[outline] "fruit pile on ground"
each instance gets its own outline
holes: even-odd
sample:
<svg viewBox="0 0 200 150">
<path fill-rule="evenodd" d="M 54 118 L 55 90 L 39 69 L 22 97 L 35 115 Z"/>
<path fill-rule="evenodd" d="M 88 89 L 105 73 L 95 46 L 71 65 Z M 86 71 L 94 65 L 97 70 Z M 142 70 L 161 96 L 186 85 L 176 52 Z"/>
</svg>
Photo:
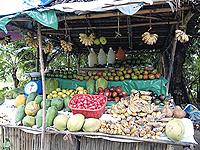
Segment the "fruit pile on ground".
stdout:
<svg viewBox="0 0 200 150">
<path fill-rule="evenodd" d="M 95 79 L 96 80 L 100 78 L 103 78 L 107 80 L 108 81 L 122 81 L 126 79 L 133 80 L 148 80 L 159 79 L 161 76 L 161 74 L 157 72 L 157 69 L 152 68 L 154 67 L 149 67 L 147 64 L 147 66 L 141 67 L 142 66 L 132 68 L 130 67 L 121 67 L 118 69 L 113 68 L 108 70 L 102 71 L 89 71 L 88 74 L 81 75 L 77 75 L 76 79 L 79 80 L 88 80 L 91 78 Z"/>
<path fill-rule="evenodd" d="M 71 97 L 75 95 L 76 94 L 87 94 L 87 90 L 86 90 L 82 87 L 78 87 L 76 90 L 72 89 L 65 89 L 57 88 L 47 95 L 47 99 L 51 99 L 57 97 L 65 98 L 67 95 L 71 96 Z"/>
<path fill-rule="evenodd" d="M 114 87 L 116 86 L 113 86 L 109 88 L 105 88 L 105 90 L 101 87 L 98 88 L 98 91 L 95 92 L 95 95 L 102 95 L 106 96 L 108 101 L 113 101 L 117 102 L 120 101 L 121 98 L 125 96 L 127 96 L 127 92 L 126 91 L 122 91 L 121 87 L 120 86 Z"/>
</svg>

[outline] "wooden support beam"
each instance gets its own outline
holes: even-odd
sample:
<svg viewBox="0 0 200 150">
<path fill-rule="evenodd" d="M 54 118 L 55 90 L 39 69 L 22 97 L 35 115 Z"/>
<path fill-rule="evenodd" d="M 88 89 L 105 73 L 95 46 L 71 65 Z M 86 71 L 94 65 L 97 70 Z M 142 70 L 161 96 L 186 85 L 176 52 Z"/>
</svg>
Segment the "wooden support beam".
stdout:
<svg viewBox="0 0 200 150">
<path fill-rule="evenodd" d="M 151 23 L 152 27 L 154 25 L 162 25 L 167 24 L 165 25 L 174 24 L 181 23 L 181 21 L 173 21 L 169 22 L 165 21 L 167 22 L 157 22 Z M 116 28 L 117 30 L 118 26 L 106 26 L 102 27 L 103 26 L 99 27 L 88 27 L 88 29 L 109 29 Z M 133 24 L 129 26 L 131 27 L 136 27 L 145 26 L 149 26 L 149 23 L 143 23 L 139 24 Z M 71 30 L 83 30 L 86 28 L 84 27 L 71 27 L 67 29 Z M 47 29 L 42 29 L 42 31 L 56 30 L 54 29 L 49 28 Z M 120 28 L 127 28 L 127 25 L 121 25 Z M 66 30 L 63 28 L 58 28 L 58 30 Z"/>
<path fill-rule="evenodd" d="M 118 17 L 117 12 L 111 12 L 107 13 L 106 12 L 102 13 L 95 14 L 95 13 L 92 14 L 88 14 L 87 17 L 89 19 L 101 18 L 110 17 L 117 17 L 117 15 Z M 79 15 L 74 15 L 72 16 L 66 16 L 67 21 L 68 20 L 72 20 L 85 19 L 86 17 L 86 15 L 82 15 L 78 16 Z M 162 8 L 158 9 L 152 10 L 152 13 L 157 13 L 172 12 L 171 8 Z M 141 9 L 143 10 L 139 10 L 138 12 L 131 16 L 142 14 L 147 14 L 149 13 L 149 9 Z M 60 16 L 59 18 L 58 16 L 58 20 L 59 22 L 64 20 L 64 16 Z M 187 10 L 191 9 L 191 6 L 187 6 L 189 7 L 184 7 L 184 10 Z M 120 13 L 120 16 L 127 16 L 124 14 Z M 176 10 L 181 10 L 181 8 L 179 8 Z"/>
</svg>

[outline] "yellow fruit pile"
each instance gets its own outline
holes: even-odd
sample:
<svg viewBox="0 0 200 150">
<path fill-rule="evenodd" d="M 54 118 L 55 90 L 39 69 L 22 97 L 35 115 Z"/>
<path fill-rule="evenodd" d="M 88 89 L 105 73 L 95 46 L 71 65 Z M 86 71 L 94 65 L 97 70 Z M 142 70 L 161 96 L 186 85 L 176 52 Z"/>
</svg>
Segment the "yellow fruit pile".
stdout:
<svg viewBox="0 0 200 150">
<path fill-rule="evenodd" d="M 57 97 L 59 97 L 64 98 L 68 95 L 72 97 L 77 94 L 87 94 L 87 90 L 86 90 L 82 87 L 78 87 L 76 90 L 72 89 L 64 89 L 58 88 L 50 93 L 47 97 L 47 99 L 51 99 Z"/>
</svg>

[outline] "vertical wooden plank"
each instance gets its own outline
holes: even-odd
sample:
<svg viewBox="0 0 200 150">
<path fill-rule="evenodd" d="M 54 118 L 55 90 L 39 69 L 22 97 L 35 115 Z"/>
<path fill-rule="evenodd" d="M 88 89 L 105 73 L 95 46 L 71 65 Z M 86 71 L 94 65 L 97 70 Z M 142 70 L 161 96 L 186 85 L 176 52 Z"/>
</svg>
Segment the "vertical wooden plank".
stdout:
<svg viewBox="0 0 200 150">
<path fill-rule="evenodd" d="M 1 146 L 4 142 L 4 130 L 2 126 L 0 126 L 0 144 Z"/>
</svg>

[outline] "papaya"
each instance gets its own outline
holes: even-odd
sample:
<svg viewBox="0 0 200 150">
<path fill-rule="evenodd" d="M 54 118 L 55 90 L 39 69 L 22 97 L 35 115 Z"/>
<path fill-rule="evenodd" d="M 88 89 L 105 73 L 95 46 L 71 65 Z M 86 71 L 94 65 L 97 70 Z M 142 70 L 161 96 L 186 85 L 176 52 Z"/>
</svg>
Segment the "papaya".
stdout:
<svg viewBox="0 0 200 150">
<path fill-rule="evenodd" d="M 86 86 L 87 92 L 88 94 L 92 94 L 92 96 L 95 92 L 95 80 L 92 78 L 91 78 L 86 82 Z"/>
<path fill-rule="evenodd" d="M 52 78 L 48 78 L 50 79 L 46 80 L 45 84 L 46 90 L 46 94 L 50 94 L 52 91 L 57 89 L 59 85 L 59 83 L 56 79 Z"/>
<path fill-rule="evenodd" d="M 100 78 L 96 80 L 96 91 L 98 91 L 98 88 L 101 87 L 104 89 L 107 87 L 108 83 L 104 78 Z"/>
<path fill-rule="evenodd" d="M 26 100 L 26 106 L 30 101 L 34 101 L 37 95 L 37 93 L 35 92 L 31 92 L 28 96 Z"/>
<path fill-rule="evenodd" d="M 23 104 L 19 106 L 18 106 L 15 113 L 15 123 L 20 122 L 18 121 L 22 121 L 22 120 L 25 116 L 26 115 L 25 112 L 25 105 Z"/>
<path fill-rule="evenodd" d="M 54 98 L 53 98 L 51 102 L 51 106 L 54 106 L 58 109 L 56 110 L 61 110 L 63 107 L 63 99 L 60 97 L 56 97 Z"/>
<path fill-rule="evenodd" d="M 26 105 L 25 109 L 25 113 L 30 116 L 35 116 L 40 108 L 39 104 L 35 101 L 31 101 Z"/>
<path fill-rule="evenodd" d="M 37 112 L 36 119 L 36 124 L 37 128 L 38 128 L 42 127 L 43 119 L 43 109 L 41 109 Z"/>
<path fill-rule="evenodd" d="M 31 126 L 35 125 L 35 118 L 32 116 L 25 116 L 22 121 L 23 125 L 29 127 L 33 127 Z"/>
<path fill-rule="evenodd" d="M 48 110 L 48 109 L 51 105 L 51 99 L 46 99 L 46 110 Z M 43 108 L 43 100 L 41 103 L 41 108 Z"/>
<path fill-rule="evenodd" d="M 59 115 L 55 117 L 54 122 L 54 127 L 58 130 L 65 130 L 67 127 L 67 123 L 69 118 L 65 115 Z"/>
<path fill-rule="evenodd" d="M 80 114 L 74 114 L 76 115 L 72 115 L 69 119 L 67 123 L 67 127 L 69 131 L 77 131 L 81 130 L 82 127 L 84 123 L 85 117 L 84 115 Z"/>
<path fill-rule="evenodd" d="M 25 95 L 18 95 L 15 100 L 14 102 L 14 106 L 17 107 L 21 105 L 25 105 L 27 98 L 26 99 Z"/>
<path fill-rule="evenodd" d="M 48 127 L 52 126 L 54 118 L 55 118 L 58 112 L 57 108 L 54 106 L 52 106 L 48 108 L 46 116 L 46 127 Z"/>
<path fill-rule="evenodd" d="M 72 97 L 68 95 L 64 98 L 63 102 L 64 100 L 64 104 L 67 111 L 70 112 L 71 110 L 68 105 L 69 102 L 71 98 Z"/>
<path fill-rule="evenodd" d="M 41 107 L 41 103 L 43 100 L 43 95 L 38 95 L 36 96 L 34 101 L 36 101 Z"/>
<path fill-rule="evenodd" d="M 101 125 L 101 123 L 99 119 L 93 118 L 90 118 L 86 119 L 82 128 L 84 132 L 94 132 L 98 131 Z"/>
</svg>

